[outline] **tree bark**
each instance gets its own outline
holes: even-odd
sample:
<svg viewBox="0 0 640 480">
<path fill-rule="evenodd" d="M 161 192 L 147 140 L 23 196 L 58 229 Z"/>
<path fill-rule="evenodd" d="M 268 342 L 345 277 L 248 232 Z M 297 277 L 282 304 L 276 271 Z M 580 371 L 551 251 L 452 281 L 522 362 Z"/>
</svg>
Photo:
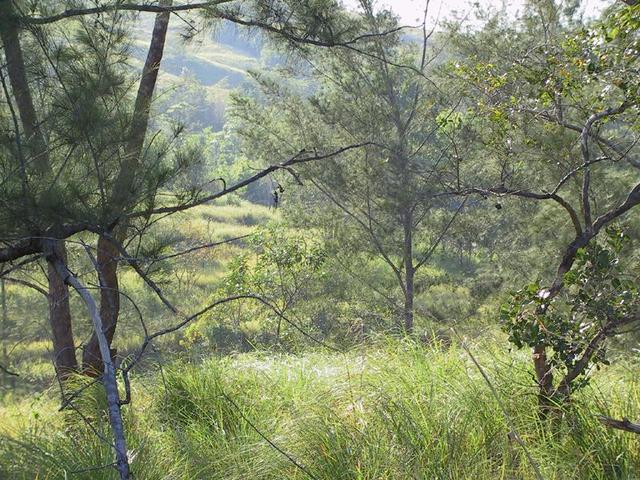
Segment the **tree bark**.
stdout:
<svg viewBox="0 0 640 480">
<path fill-rule="evenodd" d="M 406 334 L 413 334 L 414 324 L 414 283 L 415 271 L 413 255 L 413 240 L 412 236 L 413 230 L 413 217 L 410 211 L 406 211 L 403 217 L 404 245 L 403 251 L 405 280 L 405 289 L 404 294 L 405 298 L 404 307 L 404 329 Z"/>
<path fill-rule="evenodd" d="M 546 351 L 546 346 L 542 344 L 534 346 L 532 358 L 533 357 L 534 368 L 538 385 L 538 395 L 539 405 L 543 414 L 546 414 L 550 406 L 553 392 L 553 374 L 547 360 Z"/>
<path fill-rule="evenodd" d="M 599 416 L 599 421 L 604 425 L 608 427 L 625 431 L 633 433 L 640 434 L 640 423 L 634 423 L 626 418 L 619 420 L 604 416 Z"/>
<path fill-rule="evenodd" d="M 112 200 L 113 207 L 117 209 L 126 208 L 128 202 L 135 192 L 135 174 L 139 167 L 148 125 L 151 104 L 156 85 L 160 65 L 162 60 L 170 16 L 169 12 L 157 13 L 151 40 L 137 94 L 124 160 L 115 183 Z M 164 0 L 160 2 L 160 6 L 171 6 L 171 0 Z"/>
<path fill-rule="evenodd" d="M 77 361 L 75 351 L 75 344 L 73 335 L 69 299 L 69 292 L 68 287 L 60 276 L 54 264 L 48 258 L 49 296 L 49 316 L 52 335 L 55 368 L 59 379 L 64 380 L 77 370 Z M 54 242 L 55 254 L 66 263 L 66 253 L 63 242 Z"/>
<path fill-rule="evenodd" d="M 2 343 L 2 357 L 1 364 L 4 366 L 9 364 L 8 359 L 8 336 L 9 332 L 8 323 L 8 315 L 5 280 L 0 277 L 0 299 L 2 306 L 2 317 L 0 325 L 0 340 Z M 6 370 L 2 370 L 2 386 L 6 388 L 8 379 L 10 376 Z"/>
<path fill-rule="evenodd" d="M 135 194 L 135 173 L 139 170 L 149 119 L 149 114 L 160 65 L 162 60 L 170 16 L 170 12 L 163 12 L 156 15 L 152 36 L 137 94 L 124 159 L 114 186 L 111 201 L 111 206 L 116 216 L 126 209 L 130 200 Z M 101 237 L 98 242 L 98 268 L 102 269 L 100 304 L 100 311 L 106 339 L 110 348 L 114 337 L 118 320 L 120 307 L 118 278 L 117 274 L 119 253 L 114 245 L 106 239 Z M 83 351 L 83 371 L 90 375 L 102 371 L 102 362 L 99 347 L 98 337 L 95 331 Z M 123 226 L 116 230 L 116 238 L 122 239 Z M 160 6 L 171 6 L 171 0 L 160 1 Z"/>
<path fill-rule="evenodd" d="M 100 237 L 97 246 L 97 265 L 100 275 L 100 315 L 105 337 L 110 347 L 115 333 L 120 305 L 119 285 L 117 271 L 119 253 L 116 247 L 104 237 Z M 92 376 L 99 375 L 103 370 L 103 365 L 97 332 L 93 332 L 92 336 L 83 349 L 83 373 Z M 116 353 L 112 350 L 111 354 L 112 360 Z"/>
<path fill-rule="evenodd" d="M 38 120 L 28 81 L 17 25 L 12 17 L 13 9 L 11 0 L 0 0 L 0 33 L 7 62 L 7 70 L 11 87 L 27 142 L 30 154 L 37 173 L 45 177 L 51 175 L 51 168 L 48 148 Z M 49 306 L 49 318 L 52 332 L 54 351 L 54 364 L 59 378 L 63 379 L 77 369 L 77 363 L 72 329 L 68 287 L 63 281 L 52 264 L 48 262 Z M 66 258 L 65 244 L 59 241 L 55 248 L 59 256 Z"/>
<path fill-rule="evenodd" d="M 31 162 L 39 173 L 49 173 L 51 169 L 47 147 L 38 120 L 27 78 L 25 63 L 19 37 L 19 32 L 16 22 L 11 16 L 13 12 L 12 0 L 0 0 L 0 36 L 2 40 L 6 61 L 6 66 L 12 91 L 19 114 L 24 132 L 24 136 L 29 153 L 33 157 Z"/>
</svg>

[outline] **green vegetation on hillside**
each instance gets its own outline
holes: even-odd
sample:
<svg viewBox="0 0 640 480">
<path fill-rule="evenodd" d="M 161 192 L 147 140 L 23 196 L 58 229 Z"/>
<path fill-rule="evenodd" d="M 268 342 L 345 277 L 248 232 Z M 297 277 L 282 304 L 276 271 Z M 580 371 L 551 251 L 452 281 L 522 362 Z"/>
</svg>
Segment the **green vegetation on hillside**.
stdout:
<svg viewBox="0 0 640 480">
<path fill-rule="evenodd" d="M 298 480 L 511 479 L 634 480 L 640 471 L 640 251 L 640 2 L 612 0 L 598 15 L 584 15 L 581 0 L 526 0 L 518 14 L 476 2 L 468 17 L 436 22 L 426 0 L 423 25 L 403 27 L 394 13 L 372 0 L 363 0 L 351 11 L 339 0 L 227 0 L 135 2 L 75 0 L 0 0 L 0 479 Z"/>
</svg>

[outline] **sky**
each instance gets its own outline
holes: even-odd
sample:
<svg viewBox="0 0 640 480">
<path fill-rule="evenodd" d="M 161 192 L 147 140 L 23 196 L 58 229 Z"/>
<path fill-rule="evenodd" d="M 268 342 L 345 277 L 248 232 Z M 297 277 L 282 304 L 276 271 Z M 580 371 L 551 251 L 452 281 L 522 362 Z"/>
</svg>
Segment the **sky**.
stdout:
<svg viewBox="0 0 640 480">
<path fill-rule="evenodd" d="M 378 0 L 378 5 L 389 7 L 400 16 L 403 24 L 408 25 L 416 25 L 422 23 L 422 18 L 425 4 L 425 0 Z M 472 0 L 430 0 L 430 16 L 432 22 L 439 18 L 451 18 L 455 11 L 463 16 L 471 9 Z M 593 15 L 600 11 L 603 5 L 610 4 L 612 0 L 587 0 L 585 3 L 585 13 Z M 524 0 L 512 0 L 504 2 L 511 13 L 515 14 L 524 5 Z M 502 4 L 502 0 L 482 0 L 482 4 L 498 7 Z M 343 0 L 345 5 L 349 7 L 354 7 L 358 5 L 358 0 Z"/>
</svg>

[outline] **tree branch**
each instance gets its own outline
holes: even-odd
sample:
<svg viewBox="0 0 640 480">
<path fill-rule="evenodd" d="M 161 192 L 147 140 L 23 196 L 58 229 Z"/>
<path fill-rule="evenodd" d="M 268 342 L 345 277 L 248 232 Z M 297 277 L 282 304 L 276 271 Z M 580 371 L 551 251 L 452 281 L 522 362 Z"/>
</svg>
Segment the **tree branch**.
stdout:
<svg viewBox="0 0 640 480">
<path fill-rule="evenodd" d="M 598 419 L 602 424 L 608 427 L 625 431 L 633 433 L 640 434 L 640 423 L 633 423 L 626 418 L 619 420 L 604 416 L 599 416 Z"/>
<path fill-rule="evenodd" d="M 617 107 L 608 108 L 603 111 L 592 114 L 586 122 L 581 132 L 580 137 L 581 152 L 583 157 L 583 161 L 584 169 L 582 187 L 582 205 L 585 224 L 589 229 L 592 222 L 589 192 L 590 188 L 590 170 L 589 166 L 591 161 L 589 147 L 590 132 L 595 124 L 599 121 L 610 116 L 622 113 L 630 106 L 627 102 L 624 102 Z"/>
<path fill-rule="evenodd" d="M 90 8 L 84 8 L 68 9 L 53 15 L 41 17 L 22 15 L 24 16 L 16 16 L 16 20 L 21 24 L 26 25 L 44 25 L 54 23 L 66 19 L 109 12 L 122 11 L 146 12 L 153 13 L 176 12 L 212 8 L 232 0 L 212 0 L 214 1 L 168 6 L 164 6 L 152 4 L 117 3 L 102 5 L 98 7 Z"/>
<path fill-rule="evenodd" d="M 65 283 L 73 288 L 81 296 L 87 307 L 93 324 L 94 332 L 98 339 L 102 361 L 104 366 L 103 381 L 108 403 L 109 419 L 115 442 L 116 461 L 121 480 L 126 480 L 130 478 L 128 457 L 118 389 L 115 372 L 115 367 L 112 360 L 109 345 L 105 335 L 99 309 L 88 290 L 68 268 L 64 262 L 55 252 L 55 241 L 49 240 L 44 244 L 46 259 L 53 264 L 56 270 Z M 87 252 L 98 273 L 99 269 L 95 260 L 87 248 Z"/>
<path fill-rule="evenodd" d="M 356 144 L 340 148 L 332 152 L 324 154 L 308 156 L 308 152 L 303 150 L 288 160 L 281 163 L 272 165 L 249 177 L 229 187 L 225 187 L 219 192 L 201 198 L 185 204 L 158 208 L 130 213 L 125 217 L 130 218 L 146 217 L 157 214 L 168 214 L 180 212 L 212 201 L 235 191 L 239 190 L 277 170 L 285 169 L 293 165 L 331 158 L 351 150 L 361 148 L 371 144 L 369 141 L 365 143 Z M 0 255 L 0 261 L 2 260 Z"/>
</svg>

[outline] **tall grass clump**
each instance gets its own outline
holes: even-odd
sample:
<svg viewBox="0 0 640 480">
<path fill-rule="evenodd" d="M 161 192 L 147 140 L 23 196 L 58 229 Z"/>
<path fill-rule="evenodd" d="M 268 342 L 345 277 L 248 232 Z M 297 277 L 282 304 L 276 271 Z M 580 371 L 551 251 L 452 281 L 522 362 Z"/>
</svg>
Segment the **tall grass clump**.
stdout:
<svg viewBox="0 0 640 480">
<path fill-rule="evenodd" d="M 634 479 L 640 470 L 640 439 L 632 434 L 610 430 L 599 423 L 597 415 L 640 418 L 640 389 L 634 376 L 619 365 L 602 370 L 561 415 L 541 420 L 538 414 L 536 393 L 527 357 L 482 344 L 470 348 L 490 380 L 493 392 L 463 348 L 428 346 L 411 341 L 386 340 L 344 353 L 309 352 L 301 356 L 254 353 L 207 360 L 199 364 L 177 363 L 164 369 L 163 375 L 150 374 L 135 381 L 135 401 L 126 418 L 134 456 L 134 470 L 138 478 L 259 480 L 302 479 L 342 480 L 407 479 L 536 479 L 536 468 L 544 479 Z M 15 459 L 9 478 L 63 478 L 62 473 L 113 460 L 108 448 L 88 431 L 72 430 L 59 422 L 30 436 L 24 427 L 19 434 L 5 433 L 0 449 L 3 469 L 11 458 Z M 113 472 L 105 469 L 68 478 L 113 478 Z M 26 459 L 35 458 L 41 465 L 38 470 Z"/>
<path fill-rule="evenodd" d="M 589 479 L 634 478 L 640 466 L 640 442 L 633 435 L 610 430 L 598 423 L 597 414 L 638 417 L 638 382 L 619 373 L 604 377 L 578 395 L 561 419 L 542 420 L 538 414 L 536 393 L 526 358 L 479 346 L 474 350 L 498 394 L 494 395 L 464 350 L 454 347 L 447 349 L 426 347 L 417 343 L 393 341 L 344 354 L 310 353 L 299 357 L 246 354 L 229 359 L 206 362 L 199 366 L 179 366 L 169 376 L 166 386 L 174 423 L 166 437 L 194 468 L 189 478 L 395 479 L 536 478 L 532 459 L 545 479 Z M 529 458 L 513 435 L 517 434 L 528 449 Z M 276 445 L 279 452 L 250 425 Z"/>
<path fill-rule="evenodd" d="M 90 480 L 108 480 L 117 479 L 118 475 L 114 468 L 114 456 L 106 409 L 106 400 L 102 386 L 96 385 L 86 388 L 87 378 L 79 377 L 68 384 L 69 389 L 85 387 L 82 394 L 67 408 L 59 413 L 60 404 L 54 392 L 48 392 L 50 397 L 37 400 L 28 400 L 0 409 L 0 479 L 25 480 L 48 480 L 67 479 Z M 161 479 L 172 480 L 182 479 L 183 466 L 180 457 L 173 452 L 164 451 L 165 444 L 155 441 L 156 433 L 140 428 L 137 408 L 126 409 L 127 439 L 132 469 L 137 478 L 148 480 Z"/>
</svg>

